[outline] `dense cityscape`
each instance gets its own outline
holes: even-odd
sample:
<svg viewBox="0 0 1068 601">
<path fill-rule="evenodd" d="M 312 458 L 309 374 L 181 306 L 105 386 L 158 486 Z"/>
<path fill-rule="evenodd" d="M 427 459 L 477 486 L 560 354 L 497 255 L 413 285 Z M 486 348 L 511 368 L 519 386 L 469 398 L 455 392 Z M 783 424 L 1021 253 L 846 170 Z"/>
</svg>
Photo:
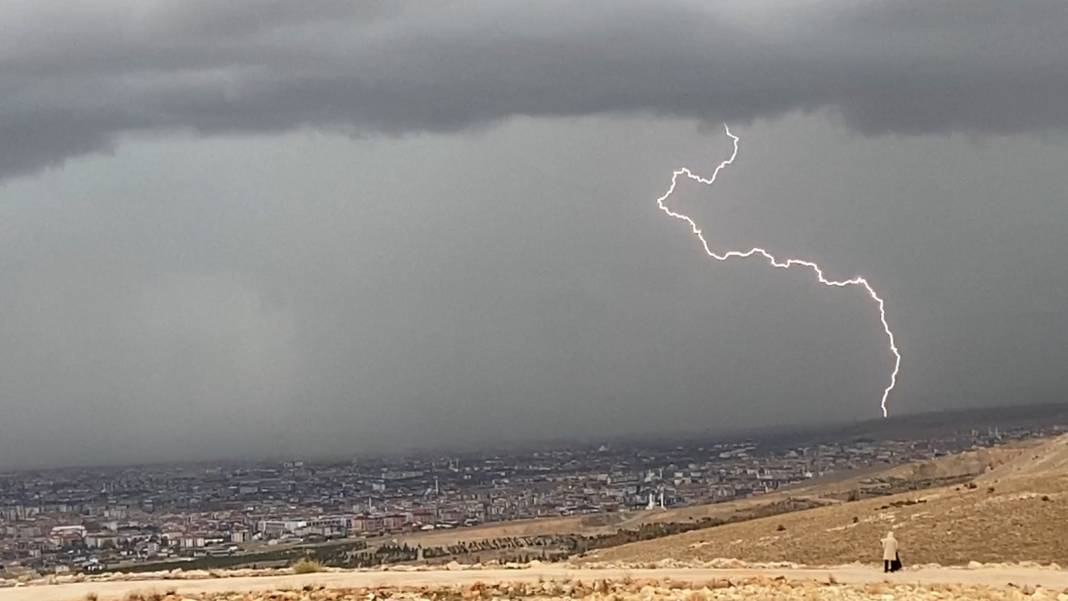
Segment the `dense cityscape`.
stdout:
<svg viewBox="0 0 1068 601">
<path fill-rule="evenodd" d="M 239 557 L 259 551 L 332 541 L 366 541 L 380 537 L 542 517 L 647 510 L 718 502 L 758 495 L 828 474 L 924 459 L 1054 432 L 1054 427 L 976 430 L 941 438 L 889 441 L 858 440 L 774 449 L 752 441 L 713 444 L 643 445 L 607 445 L 546 450 L 330 462 L 290 461 L 274 463 L 63 469 L 0 474 L 0 565 L 45 573 L 95 571 L 203 557 Z"/>
</svg>

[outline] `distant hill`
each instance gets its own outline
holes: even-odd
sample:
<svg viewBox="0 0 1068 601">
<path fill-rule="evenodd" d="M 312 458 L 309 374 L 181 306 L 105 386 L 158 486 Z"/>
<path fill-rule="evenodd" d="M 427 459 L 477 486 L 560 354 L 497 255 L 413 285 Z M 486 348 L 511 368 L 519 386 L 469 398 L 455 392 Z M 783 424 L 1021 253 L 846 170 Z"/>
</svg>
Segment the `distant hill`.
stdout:
<svg viewBox="0 0 1068 601">
<path fill-rule="evenodd" d="M 1047 428 L 1052 425 L 1060 425 L 1068 432 L 1068 403 L 1047 403 L 948 410 L 900 415 L 846 422 L 839 421 L 805 426 L 777 426 L 737 429 L 730 431 L 701 431 L 679 432 L 654 436 L 623 436 L 607 441 L 617 445 L 636 444 L 675 446 L 682 444 L 703 444 L 710 440 L 729 443 L 747 441 L 758 442 L 766 451 L 810 444 L 853 441 L 858 440 L 878 441 L 883 440 L 917 440 L 965 434 L 972 430 L 999 428 L 1003 430 Z"/>
<path fill-rule="evenodd" d="M 920 413 L 805 429 L 770 431 L 752 433 L 754 437 L 773 441 L 793 443 L 824 439 L 833 440 L 858 439 L 883 440 L 928 438 L 973 430 L 984 430 L 997 427 L 1003 430 L 1023 428 L 1034 428 L 1058 424 L 1068 425 L 1068 403 L 978 408 Z"/>
</svg>

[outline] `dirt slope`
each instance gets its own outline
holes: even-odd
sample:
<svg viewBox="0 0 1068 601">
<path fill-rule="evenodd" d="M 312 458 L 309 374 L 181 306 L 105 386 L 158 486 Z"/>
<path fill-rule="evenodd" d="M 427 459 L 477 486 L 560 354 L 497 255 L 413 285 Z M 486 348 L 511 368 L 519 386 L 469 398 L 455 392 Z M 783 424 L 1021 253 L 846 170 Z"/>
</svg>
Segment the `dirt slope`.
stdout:
<svg viewBox="0 0 1068 601">
<path fill-rule="evenodd" d="M 1062 436 L 1040 445 L 982 457 L 977 453 L 961 461 L 986 461 L 985 472 L 972 483 L 858 501 L 713 528 L 599 551 L 587 557 L 586 561 L 635 562 L 668 559 L 705 561 L 725 557 L 754 561 L 788 561 L 811 565 L 833 565 L 856 561 L 873 562 L 879 561 L 879 540 L 891 528 L 901 542 L 903 559 L 908 563 L 935 563 L 958 566 L 973 561 L 986 563 L 1032 561 L 1068 565 L 1068 436 Z M 899 469 L 941 469 L 923 466 Z"/>
</svg>

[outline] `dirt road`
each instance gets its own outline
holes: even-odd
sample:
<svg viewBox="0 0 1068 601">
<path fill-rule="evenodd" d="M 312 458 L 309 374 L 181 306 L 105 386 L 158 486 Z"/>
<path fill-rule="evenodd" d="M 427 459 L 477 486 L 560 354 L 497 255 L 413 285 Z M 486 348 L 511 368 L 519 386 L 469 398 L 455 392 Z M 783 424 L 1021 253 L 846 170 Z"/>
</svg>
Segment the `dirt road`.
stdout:
<svg viewBox="0 0 1068 601">
<path fill-rule="evenodd" d="M 1060 590 L 1068 589 L 1068 571 L 1021 568 L 987 568 L 971 570 L 949 568 L 908 570 L 887 576 L 877 569 L 859 566 L 847 566 L 825 569 L 716 569 L 694 568 L 666 569 L 576 569 L 557 566 L 515 570 L 491 569 L 462 571 L 386 572 L 344 572 L 264 577 L 250 577 L 195 580 L 157 580 L 133 582 L 80 583 L 0 589 L 0 601 L 83 601 L 89 593 L 94 593 L 102 600 L 120 599 L 128 593 L 173 590 L 186 594 L 212 592 L 276 590 L 282 588 L 298 588 L 308 585 L 323 585 L 330 588 L 388 586 L 424 586 L 468 584 L 476 582 L 558 580 L 568 578 L 586 580 L 625 578 L 669 580 L 698 584 L 718 579 L 739 579 L 756 576 L 783 577 L 792 580 L 826 580 L 829 574 L 842 584 L 860 584 L 885 581 L 904 583 L 982 585 L 993 586 L 1028 585 Z"/>
</svg>

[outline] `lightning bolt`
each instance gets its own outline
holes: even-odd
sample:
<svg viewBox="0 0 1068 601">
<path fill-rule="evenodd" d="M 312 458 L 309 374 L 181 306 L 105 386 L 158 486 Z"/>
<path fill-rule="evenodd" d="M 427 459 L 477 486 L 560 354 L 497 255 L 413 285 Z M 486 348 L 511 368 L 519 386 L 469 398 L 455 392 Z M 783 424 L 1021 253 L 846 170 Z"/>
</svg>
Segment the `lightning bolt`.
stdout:
<svg viewBox="0 0 1068 601">
<path fill-rule="evenodd" d="M 888 323 L 886 315 L 885 302 L 864 277 L 857 276 L 846 280 L 831 280 L 825 277 L 823 269 L 815 262 L 794 258 L 780 260 L 763 248 L 755 247 L 745 251 L 729 250 L 721 254 L 714 252 L 695 221 L 687 215 L 672 210 L 663 203 L 674 193 L 680 176 L 684 176 L 699 183 L 707 185 L 713 184 L 722 169 L 732 164 L 737 156 L 739 147 L 739 137 L 732 134 L 728 126 L 724 124 L 725 134 L 732 140 L 733 149 L 729 157 L 716 166 L 710 177 L 705 178 L 684 167 L 675 170 L 672 175 L 670 187 L 656 201 L 659 209 L 669 216 L 687 223 L 708 256 L 719 261 L 726 261 L 733 258 L 744 259 L 756 256 L 762 257 L 773 267 L 787 269 L 796 266 L 808 269 L 815 275 L 819 283 L 831 287 L 841 287 L 854 286 L 861 287 L 876 304 L 881 324 L 889 343 L 889 347 L 894 356 L 894 364 L 889 383 L 883 392 L 880 405 L 884 417 L 888 417 L 887 400 L 889 395 L 896 385 L 900 367 L 901 355 L 895 343 L 895 337 Z"/>
</svg>

